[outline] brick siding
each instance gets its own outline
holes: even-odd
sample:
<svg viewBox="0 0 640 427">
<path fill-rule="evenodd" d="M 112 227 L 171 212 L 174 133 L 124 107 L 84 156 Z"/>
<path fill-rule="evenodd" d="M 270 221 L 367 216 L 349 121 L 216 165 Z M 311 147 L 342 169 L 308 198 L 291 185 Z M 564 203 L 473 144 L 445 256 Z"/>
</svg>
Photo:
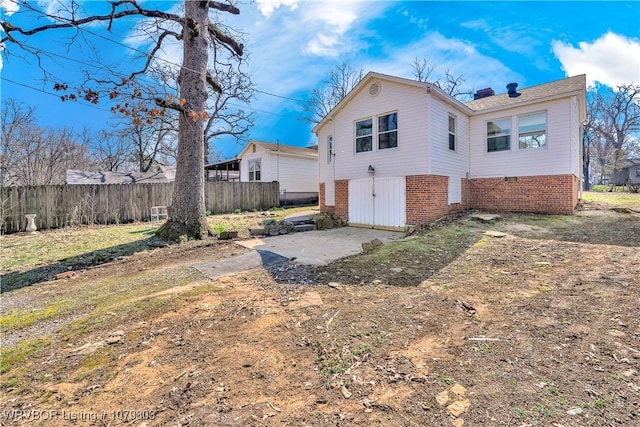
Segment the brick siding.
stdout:
<svg viewBox="0 0 640 427">
<path fill-rule="evenodd" d="M 415 175 L 406 177 L 406 216 L 408 225 L 417 225 L 432 222 L 448 214 L 449 213 L 448 198 L 448 177 L 435 175 Z"/>
<path fill-rule="evenodd" d="M 348 192 L 349 182 L 348 180 L 335 180 L 335 203 L 334 212 L 337 217 L 345 221 L 348 221 L 348 204 L 349 196 Z"/>
<path fill-rule="evenodd" d="M 513 181 L 508 181 L 504 178 L 479 178 L 470 180 L 471 207 L 478 210 L 566 214 L 573 214 L 578 201 L 578 179 L 573 175 L 551 175 L 549 176 L 530 176 L 518 177 Z"/>
</svg>

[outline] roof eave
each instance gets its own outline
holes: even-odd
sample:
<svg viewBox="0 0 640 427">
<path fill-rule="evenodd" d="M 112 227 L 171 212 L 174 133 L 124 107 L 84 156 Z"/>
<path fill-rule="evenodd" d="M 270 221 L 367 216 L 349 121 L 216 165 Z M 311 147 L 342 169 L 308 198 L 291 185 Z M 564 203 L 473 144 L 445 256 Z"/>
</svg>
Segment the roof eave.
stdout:
<svg viewBox="0 0 640 427">
<path fill-rule="evenodd" d="M 495 112 L 514 108 L 518 107 L 527 106 L 535 104 L 568 98 L 574 96 L 578 96 L 579 100 L 584 98 L 585 92 L 581 90 L 576 91 L 566 92 L 559 94 L 554 94 L 549 96 L 521 102 L 513 104 L 492 107 L 480 110 L 475 110 L 469 109 L 473 113 L 470 115 L 476 116 Z M 586 118 L 585 117 L 581 117 L 581 120 Z M 584 100 L 578 102 L 584 103 Z M 582 95 L 582 98 L 579 96 Z"/>
</svg>

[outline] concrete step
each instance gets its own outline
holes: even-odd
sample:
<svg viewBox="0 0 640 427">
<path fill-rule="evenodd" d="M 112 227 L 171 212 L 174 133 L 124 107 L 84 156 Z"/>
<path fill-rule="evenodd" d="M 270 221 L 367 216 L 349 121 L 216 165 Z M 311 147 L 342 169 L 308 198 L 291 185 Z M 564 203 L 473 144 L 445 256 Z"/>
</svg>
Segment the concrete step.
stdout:
<svg viewBox="0 0 640 427">
<path fill-rule="evenodd" d="M 305 216 L 299 216 L 288 218 L 285 219 L 285 221 L 294 225 L 294 226 L 298 225 L 309 224 L 314 224 L 313 218 L 310 216 L 303 215 Z"/>
<path fill-rule="evenodd" d="M 315 230 L 316 228 L 315 224 L 299 224 L 294 226 L 294 232 L 298 232 L 311 231 Z"/>
</svg>

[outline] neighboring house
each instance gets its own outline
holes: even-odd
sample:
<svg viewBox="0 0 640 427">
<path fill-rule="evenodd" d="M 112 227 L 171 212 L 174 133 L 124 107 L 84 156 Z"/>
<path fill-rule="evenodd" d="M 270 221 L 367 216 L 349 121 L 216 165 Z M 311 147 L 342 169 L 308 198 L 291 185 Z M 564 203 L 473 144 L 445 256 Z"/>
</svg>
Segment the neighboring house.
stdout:
<svg viewBox="0 0 640 427">
<path fill-rule="evenodd" d="M 251 140 L 238 155 L 240 159 L 240 181 L 245 182 L 269 182 L 278 181 L 282 204 L 299 203 L 306 203 L 318 200 L 318 153 L 317 146 L 304 148 L 260 141 Z"/>
<path fill-rule="evenodd" d="M 211 164 L 205 165 L 206 175 L 206 181 L 240 181 L 240 159 L 238 158 L 222 161 Z"/>
<path fill-rule="evenodd" d="M 626 159 L 622 161 L 622 167 L 615 174 L 615 185 L 640 185 L 640 159 Z"/>
<path fill-rule="evenodd" d="M 478 91 L 473 101 L 461 103 L 432 84 L 370 72 L 313 130 L 319 140 L 319 203 L 322 211 L 331 212 L 352 224 L 379 227 L 401 228 L 431 222 L 451 213 L 473 208 L 492 211 L 512 211 L 571 214 L 577 205 L 581 168 L 581 134 L 586 115 L 586 81 L 584 75 L 569 78 L 517 91 L 517 85 L 510 85 L 509 93 L 497 95 L 489 88 Z"/>
<path fill-rule="evenodd" d="M 175 181 L 175 172 L 176 168 L 171 166 L 162 166 L 155 172 L 123 172 L 101 171 L 88 171 L 67 169 L 66 174 L 66 184 L 83 185 L 110 184 L 158 183 L 166 183 Z"/>
</svg>

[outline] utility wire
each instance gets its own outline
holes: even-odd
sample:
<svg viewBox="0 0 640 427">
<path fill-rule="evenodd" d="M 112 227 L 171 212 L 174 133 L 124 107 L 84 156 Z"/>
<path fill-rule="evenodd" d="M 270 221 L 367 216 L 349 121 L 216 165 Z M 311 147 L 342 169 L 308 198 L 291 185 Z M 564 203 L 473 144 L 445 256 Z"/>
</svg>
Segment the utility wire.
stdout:
<svg viewBox="0 0 640 427">
<path fill-rule="evenodd" d="M 145 56 L 146 57 L 148 56 L 148 52 L 143 51 L 134 47 L 112 39 L 100 34 L 94 32 L 83 27 L 75 26 L 74 28 L 120 46 Z M 270 96 L 293 101 L 299 103 L 306 104 L 306 101 L 282 95 L 275 94 L 270 92 L 254 89 L 255 92 L 261 93 Z M 161 61 L 173 66 L 180 67 L 192 72 L 196 73 L 196 70 L 191 69 L 182 65 L 160 57 L 155 57 L 156 60 Z M 57 20 L 62 18 L 51 15 L 39 10 L 34 9 L 33 12 L 39 13 L 49 18 Z M 83 62 L 77 60 L 74 62 Z M 61 57 L 61 55 L 53 54 Z"/>
<path fill-rule="evenodd" d="M 12 80 L 3 76 L 0 78 L 4 81 L 20 86 L 33 90 L 55 97 L 60 100 L 60 95 L 46 91 L 42 89 Z M 76 105 L 86 106 L 95 109 L 102 111 L 111 113 L 111 111 L 97 106 L 93 104 L 83 103 L 76 103 Z"/>
</svg>

